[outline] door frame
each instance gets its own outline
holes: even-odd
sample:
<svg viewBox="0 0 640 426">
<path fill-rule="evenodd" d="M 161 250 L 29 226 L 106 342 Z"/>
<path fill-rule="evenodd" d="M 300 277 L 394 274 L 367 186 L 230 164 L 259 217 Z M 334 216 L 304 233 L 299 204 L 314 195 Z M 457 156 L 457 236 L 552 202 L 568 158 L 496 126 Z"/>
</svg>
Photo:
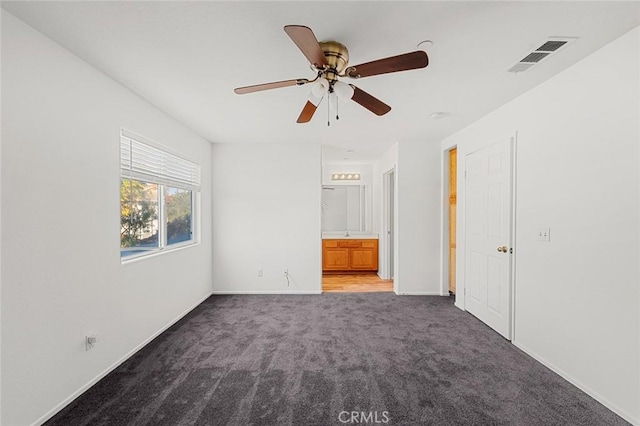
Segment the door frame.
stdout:
<svg viewBox="0 0 640 426">
<path fill-rule="evenodd" d="M 397 273 L 396 265 L 397 253 L 396 237 L 397 209 L 396 201 L 397 187 L 397 175 L 395 166 L 382 173 L 383 182 L 382 201 L 382 230 L 384 241 L 384 248 L 383 250 L 384 258 L 381 264 L 385 266 L 381 271 L 381 278 L 386 279 L 394 279 L 394 290 L 397 294 L 397 281 L 395 277 Z M 392 223 L 390 223 L 389 213 L 392 213 Z M 393 184 L 392 186 L 390 180 L 393 175 Z M 387 237 L 391 231 L 391 238 Z"/>
<path fill-rule="evenodd" d="M 466 164 L 461 159 L 474 152 L 491 145 L 501 138 L 509 138 L 511 145 L 511 218 L 511 247 L 514 251 L 511 255 L 511 270 L 510 283 L 511 289 L 510 312 L 510 340 L 514 342 L 516 334 L 516 295 L 517 235 L 516 231 L 517 215 L 517 163 L 518 131 L 512 131 L 505 134 L 500 134 L 490 139 L 462 141 L 461 140 L 441 148 L 442 166 L 442 192 L 441 265 L 441 290 L 443 295 L 448 293 L 448 219 L 447 214 L 449 177 L 448 158 L 449 150 L 456 147 L 458 159 L 457 170 L 457 185 L 456 244 L 457 248 L 456 269 L 456 285 L 455 306 L 466 312 L 466 298 L 465 267 L 466 258 L 464 254 L 466 247 L 465 235 L 466 231 L 465 220 L 465 204 L 464 206 Z"/>
<path fill-rule="evenodd" d="M 441 166 L 442 174 L 441 178 L 442 186 L 442 210 L 441 215 L 442 219 L 441 240 L 442 245 L 441 260 L 440 294 L 443 296 L 449 296 L 449 276 L 450 258 L 449 254 L 450 244 L 450 237 L 449 228 L 450 224 L 449 215 L 450 176 L 450 151 L 459 147 L 455 144 L 443 149 L 441 153 Z M 456 301 L 459 287 L 456 284 L 456 296 L 455 294 Z M 456 214 L 456 223 L 459 221 L 458 214 Z M 457 188 L 460 181 L 457 178 Z M 456 267 L 456 277 L 457 275 L 457 265 Z M 459 172 L 459 165 L 457 169 Z"/>
</svg>

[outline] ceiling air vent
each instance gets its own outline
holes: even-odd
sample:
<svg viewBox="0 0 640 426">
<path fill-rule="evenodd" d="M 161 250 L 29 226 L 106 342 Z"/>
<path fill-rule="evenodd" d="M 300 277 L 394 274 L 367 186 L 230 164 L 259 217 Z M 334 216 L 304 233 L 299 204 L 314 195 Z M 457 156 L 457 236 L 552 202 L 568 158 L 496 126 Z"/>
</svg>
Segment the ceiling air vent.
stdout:
<svg viewBox="0 0 640 426">
<path fill-rule="evenodd" d="M 568 41 L 566 40 L 551 40 L 546 42 L 535 51 L 553 52 L 557 50 L 561 47 L 568 43 Z"/>
<path fill-rule="evenodd" d="M 575 39 L 575 37 L 552 37 L 540 44 L 538 48 L 531 52 L 525 55 L 523 59 L 514 64 L 508 71 L 509 72 L 517 73 L 529 70 L 543 59 L 556 52 L 567 44 Z"/>
<path fill-rule="evenodd" d="M 532 52 L 520 61 L 522 63 L 536 63 L 538 62 L 550 54 L 549 52 Z"/>
</svg>

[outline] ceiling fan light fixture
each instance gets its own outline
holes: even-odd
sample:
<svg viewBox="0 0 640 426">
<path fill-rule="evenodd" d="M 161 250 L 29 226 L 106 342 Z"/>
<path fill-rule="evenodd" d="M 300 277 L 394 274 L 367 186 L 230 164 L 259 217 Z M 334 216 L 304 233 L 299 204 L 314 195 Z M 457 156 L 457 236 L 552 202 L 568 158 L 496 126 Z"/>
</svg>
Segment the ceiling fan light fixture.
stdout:
<svg viewBox="0 0 640 426">
<path fill-rule="evenodd" d="M 311 93 L 317 98 L 321 98 L 328 92 L 330 85 L 329 81 L 322 77 L 318 79 L 318 81 L 313 84 L 311 89 Z"/>
<path fill-rule="evenodd" d="M 341 100 L 347 100 L 351 99 L 354 93 L 353 87 L 346 83 L 337 80 L 334 84 L 334 90 L 337 96 Z"/>
<path fill-rule="evenodd" d="M 319 105 L 323 98 L 321 97 L 317 97 L 312 93 L 310 93 L 308 98 L 307 100 L 315 106 L 317 107 Z"/>
</svg>

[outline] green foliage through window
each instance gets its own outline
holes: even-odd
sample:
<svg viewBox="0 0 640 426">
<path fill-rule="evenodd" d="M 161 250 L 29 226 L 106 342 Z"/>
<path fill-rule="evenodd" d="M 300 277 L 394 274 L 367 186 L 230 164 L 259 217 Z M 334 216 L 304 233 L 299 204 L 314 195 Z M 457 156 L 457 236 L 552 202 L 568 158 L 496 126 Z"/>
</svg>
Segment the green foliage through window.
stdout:
<svg viewBox="0 0 640 426">
<path fill-rule="evenodd" d="M 158 185 L 122 178 L 120 192 L 121 220 L 121 247 L 124 248 L 141 246 L 139 245 L 157 247 L 158 237 L 157 221 L 158 217 Z"/>
<path fill-rule="evenodd" d="M 192 192 L 188 190 L 173 188 L 166 188 L 165 201 L 167 220 L 167 244 L 172 244 L 177 243 L 191 239 L 192 231 Z"/>
<path fill-rule="evenodd" d="M 193 191 L 130 179 L 122 178 L 120 192 L 121 226 L 120 238 L 121 242 L 121 258 L 155 250 L 176 244 L 193 241 Z"/>
</svg>

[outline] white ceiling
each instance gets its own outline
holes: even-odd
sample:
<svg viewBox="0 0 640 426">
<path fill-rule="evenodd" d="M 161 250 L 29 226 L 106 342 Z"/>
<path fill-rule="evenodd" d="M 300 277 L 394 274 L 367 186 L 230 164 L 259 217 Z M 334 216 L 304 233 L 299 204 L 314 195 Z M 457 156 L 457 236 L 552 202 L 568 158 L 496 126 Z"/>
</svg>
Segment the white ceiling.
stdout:
<svg viewBox="0 0 640 426">
<path fill-rule="evenodd" d="M 3 7 L 212 142 L 226 143 L 271 142 L 322 143 L 325 162 L 366 162 L 375 159 L 396 141 L 418 140 L 433 144 L 514 98 L 640 24 L 640 2 L 482 2 L 326 2 L 148 2 L 2 2 Z M 391 112 L 380 118 L 352 101 L 340 104 L 340 120 L 327 127 L 326 104 L 322 103 L 310 124 L 295 124 L 308 95 L 310 86 L 284 88 L 244 95 L 233 94 L 234 87 L 288 79 L 315 77 L 303 55 L 282 30 L 287 23 L 310 26 L 319 40 L 337 39 L 348 47 L 351 65 L 416 50 L 418 42 L 429 39 L 435 44 L 427 50 L 430 60 L 428 68 L 349 81 L 392 106 Z M 552 36 L 569 36 L 577 39 L 524 74 L 511 74 L 507 69 Z M 449 112 L 449 117 L 438 120 L 428 118 L 432 112 Z"/>
</svg>

